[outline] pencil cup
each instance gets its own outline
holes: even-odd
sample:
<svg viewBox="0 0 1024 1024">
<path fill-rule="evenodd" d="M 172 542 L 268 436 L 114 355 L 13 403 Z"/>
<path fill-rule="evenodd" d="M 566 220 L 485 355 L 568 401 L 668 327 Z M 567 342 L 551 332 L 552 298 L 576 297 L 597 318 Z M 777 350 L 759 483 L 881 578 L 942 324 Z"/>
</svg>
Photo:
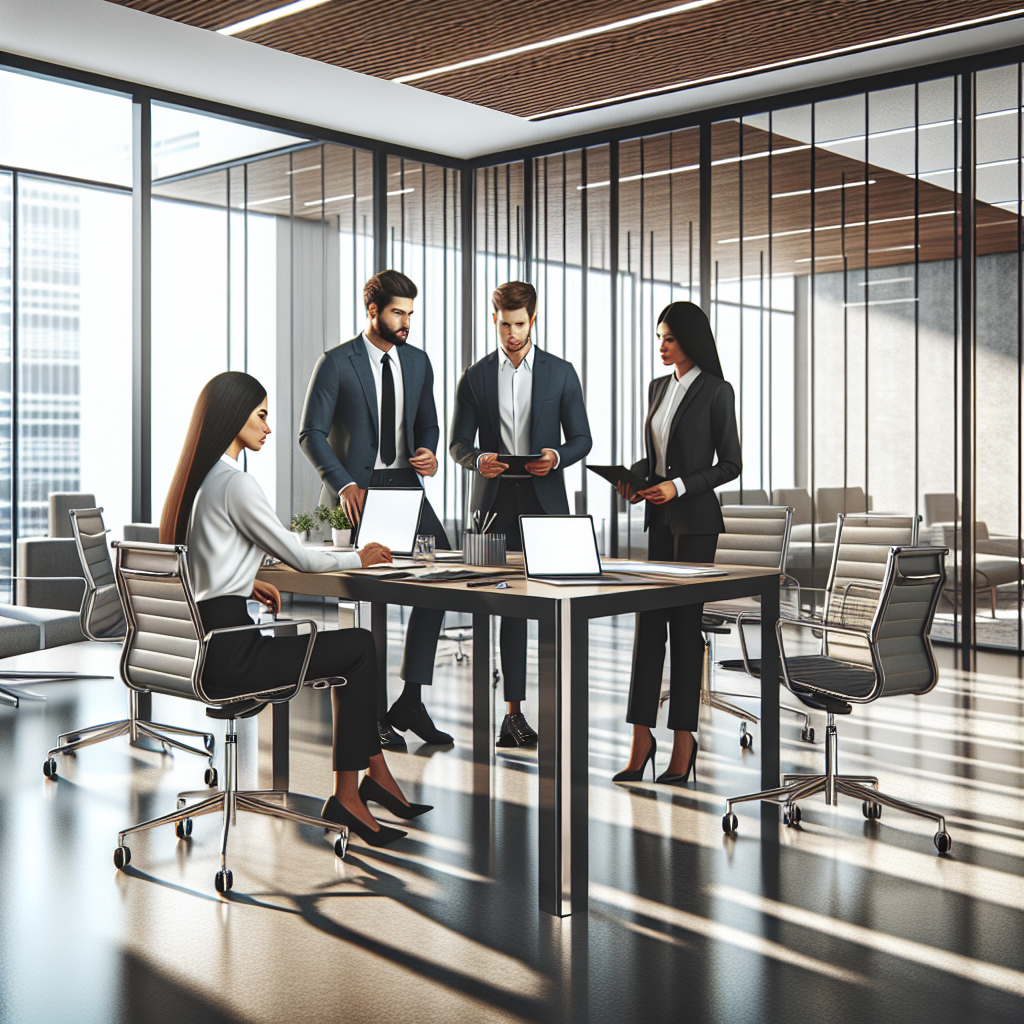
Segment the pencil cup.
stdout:
<svg viewBox="0 0 1024 1024">
<path fill-rule="evenodd" d="M 506 564 L 506 536 L 501 534 L 463 532 L 463 559 L 466 564 L 488 566 Z"/>
</svg>

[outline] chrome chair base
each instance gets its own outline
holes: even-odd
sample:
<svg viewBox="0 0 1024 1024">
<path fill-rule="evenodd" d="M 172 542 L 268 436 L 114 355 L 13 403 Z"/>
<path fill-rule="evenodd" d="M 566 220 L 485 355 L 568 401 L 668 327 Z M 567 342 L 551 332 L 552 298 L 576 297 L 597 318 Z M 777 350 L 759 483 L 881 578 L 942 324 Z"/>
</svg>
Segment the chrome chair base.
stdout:
<svg viewBox="0 0 1024 1024">
<path fill-rule="evenodd" d="M 73 730 L 59 735 L 57 745 L 49 750 L 43 765 L 43 775 L 53 780 L 57 779 L 57 764 L 55 758 L 58 754 L 72 754 L 85 747 L 122 736 L 128 736 L 132 744 L 136 744 L 140 738 L 147 738 L 160 744 L 165 753 L 170 753 L 172 747 L 204 758 L 208 761 L 207 780 L 216 785 L 216 772 L 213 766 L 215 740 L 212 733 L 160 723 L 154 723 L 138 717 L 138 693 L 129 689 L 129 718 Z M 203 741 L 203 749 L 191 746 L 175 738 L 175 736 L 194 737 Z"/>
<path fill-rule="evenodd" d="M 20 700 L 43 701 L 47 699 L 45 696 L 18 688 L 0 685 L 0 705 L 9 706 L 18 708 Z M 13 678 L 11 677 L 4 677 L 0 676 L 0 678 Z"/>
<path fill-rule="evenodd" d="M 178 839 L 188 838 L 192 832 L 192 818 L 220 812 L 222 817 L 220 868 L 215 877 L 215 887 L 218 892 L 226 892 L 233 887 L 232 873 L 227 866 L 227 845 L 230 826 L 236 823 L 238 810 L 261 814 L 338 833 L 334 846 L 335 853 L 341 860 L 345 856 L 349 839 L 348 828 L 325 819 L 295 811 L 287 806 L 288 792 L 279 790 L 251 790 L 241 791 L 237 789 L 237 736 L 234 719 L 229 719 L 225 741 L 225 789 L 211 793 L 207 791 L 185 791 L 178 794 L 176 811 L 129 827 L 118 834 L 118 845 L 114 852 L 114 865 L 121 870 L 130 862 L 131 852 L 124 840 L 127 836 L 163 825 L 174 824 Z M 189 805 L 187 800 L 198 797 L 197 802 Z"/>
<path fill-rule="evenodd" d="M 827 804 L 833 806 L 838 804 L 838 794 L 862 800 L 862 812 L 868 820 L 880 819 L 883 806 L 930 819 L 937 823 L 938 829 L 932 841 L 941 855 L 951 850 L 952 840 L 946 829 L 944 815 L 879 792 L 877 778 L 870 776 L 839 775 L 836 771 L 837 759 L 837 735 L 833 715 L 829 713 L 825 747 L 826 761 L 826 772 L 820 775 L 798 774 L 783 774 L 783 786 L 728 799 L 722 827 L 726 834 L 736 834 L 739 823 L 733 809 L 735 804 L 754 801 L 772 802 L 783 808 L 783 823 L 791 827 L 799 824 L 801 817 L 799 802 L 821 793 L 825 794 Z"/>
</svg>

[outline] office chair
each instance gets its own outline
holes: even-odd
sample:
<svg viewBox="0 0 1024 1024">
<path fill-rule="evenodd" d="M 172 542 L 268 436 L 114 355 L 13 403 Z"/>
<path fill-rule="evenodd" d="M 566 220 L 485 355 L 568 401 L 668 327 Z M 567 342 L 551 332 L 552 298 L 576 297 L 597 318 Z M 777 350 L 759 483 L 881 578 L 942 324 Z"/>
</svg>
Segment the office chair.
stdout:
<svg viewBox="0 0 1024 1024">
<path fill-rule="evenodd" d="M 204 631 L 187 567 L 185 545 L 116 542 L 116 583 L 128 624 L 120 664 L 122 678 L 132 693 L 153 692 L 205 703 L 208 717 L 226 720 L 224 759 L 225 788 L 212 794 L 207 791 L 178 793 L 177 811 L 121 830 L 113 864 L 120 870 L 130 862 L 131 852 L 124 840 L 128 835 L 172 823 L 179 839 L 191 835 L 193 817 L 220 812 L 222 816 L 220 862 L 214 885 L 218 892 L 230 891 L 233 881 L 226 857 L 229 829 L 239 811 L 247 811 L 292 821 L 339 833 L 335 845 L 336 856 L 344 857 L 348 840 L 348 829 L 321 818 L 300 813 L 287 807 L 288 792 L 270 790 L 242 791 L 237 788 L 237 718 L 254 716 L 268 704 L 291 700 L 302 686 L 317 630 L 312 620 L 292 620 Z M 292 634 L 304 628 L 309 632 L 304 654 L 294 665 L 294 674 L 272 690 L 226 695 L 216 693 L 217 680 L 205 678 L 204 667 L 209 649 L 220 635 L 254 631 Z M 199 798 L 189 807 L 188 799 Z"/>
<path fill-rule="evenodd" d="M 782 579 L 800 588 L 785 572 L 788 545 L 794 509 L 790 506 L 752 505 L 722 505 L 725 532 L 720 535 L 715 557 L 715 565 L 746 565 L 778 568 Z M 731 625 L 760 624 L 760 603 L 755 597 L 705 604 L 702 628 L 705 633 L 705 669 L 702 676 L 701 703 L 741 719 L 740 746 L 745 749 L 752 749 L 753 737 L 747 730 L 748 723 L 757 724 L 759 720 L 757 716 L 723 698 L 727 697 L 756 698 L 756 695 L 713 690 L 710 683 L 710 663 L 713 657 L 709 636 L 728 633 Z M 801 737 L 808 742 L 814 741 L 807 714 L 798 708 L 781 705 L 785 709 L 805 719 Z M 744 666 L 752 677 L 760 678 L 759 666 L 753 667 L 744 650 Z"/>
<path fill-rule="evenodd" d="M 783 822 L 790 827 L 801 822 L 800 801 L 824 792 L 827 804 L 835 806 L 839 794 L 862 800 L 862 812 L 867 819 L 879 819 L 883 806 L 929 818 L 939 825 L 933 842 L 940 854 L 948 852 L 952 846 L 943 815 L 878 792 L 877 777 L 838 775 L 836 716 L 850 713 L 854 704 L 869 703 L 881 697 L 927 694 L 937 684 L 939 674 L 928 636 L 945 577 L 945 548 L 893 546 L 888 553 L 882 581 L 878 586 L 853 581 L 846 589 L 842 600 L 832 601 L 821 626 L 822 637 L 820 654 L 788 657 L 782 635 L 785 627 L 815 629 L 814 624 L 805 619 L 781 617 L 776 628 L 786 686 L 807 706 L 828 713 L 824 775 L 786 774 L 781 787 L 728 799 L 722 830 L 733 835 L 739 826 L 732 807 L 739 802 L 768 800 L 784 807 Z"/>
<path fill-rule="evenodd" d="M 102 508 L 70 510 L 71 525 L 82 566 L 86 589 L 80 612 L 80 625 L 83 634 L 92 642 L 123 643 L 126 631 L 126 622 L 107 545 Z M 138 717 L 138 692 L 128 690 L 128 715 L 126 719 L 73 730 L 58 736 L 57 745 L 49 750 L 43 765 L 43 775 L 57 780 L 56 754 L 71 754 L 84 747 L 126 735 L 133 744 L 146 737 L 160 744 L 165 754 L 173 747 L 208 759 L 206 779 L 208 785 L 216 785 L 216 770 L 213 766 L 214 738 L 211 733 L 151 722 Z M 204 750 L 197 749 L 174 739 L 175 734 L 203 740 Z"/>
</svg>

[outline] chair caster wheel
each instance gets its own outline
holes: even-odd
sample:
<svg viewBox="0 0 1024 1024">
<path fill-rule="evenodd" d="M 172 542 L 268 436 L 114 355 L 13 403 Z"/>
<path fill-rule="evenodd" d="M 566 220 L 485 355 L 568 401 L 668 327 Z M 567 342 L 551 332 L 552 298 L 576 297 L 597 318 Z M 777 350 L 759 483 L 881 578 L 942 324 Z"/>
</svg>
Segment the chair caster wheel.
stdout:
<svg viewBox="0 0 1024 1024">
<path fill-rule="evenodd" d="M 791 827 L 799 824 L 802 818 L 802 814 L 798 805 L 793 805 L 784 810 L 783 816 L 783 823 L 787 826 Z"/>
<path fill-rule="evenodd" d="M 815 735 L 813 727 L 805 727 L 801 732 L 801 738 L 804 742 L 813 743 Z"/>
<path fill-rule="evenodd" d="M 743 732 L 740 737 L 740 745 L 742 749 L 748 750 L 752 750 L 753 744 L 753 737 L 751 733 Z"/>
<path fill-rule="evenodd" d="M 729 813 L 724 814 L 722 821 L 723 832 L 728 835 L 732 835 L 736 833 L 738 829 L 738 820 L 735 814 Z"/>
<path fill-rule="evenodd" d="M 130 863 L 131 857 L 130 847 L 123 845 L 116 848 L 114 852 L 113 859 L 115 867 L 119 870 L 123 869 Z"/>
<path fill-rule="evenodd" d="M 211 788 L 216 788 L 218 784 L 218 774 L 216 769 L 212 767 L 208 767 L 205 772 L 204 776 L 204 780 L 207 786 Z"/>
<path fill-rule="evenodd" d="M 344 859 L 347 851 L 347 847 L 348 837 L 344 835 L 339 834 L 335 842 L 334 847 L 335 854 L 340 859 Z"/>
<path fill-rule="evenodd" d="M 865 818 L 869 820 L 875 820 L 880 819 L 882 812 L 882 805 L 872 801 L 864 801 L 862 804 L 862 812 Z"/>
<path fill-rule="evenodd" d="M 51 757 L 44 761 L 42 770 L 45 777 L 55 780 L 57 779 L 57 765 L 54 758 Z"/>
<path fill-rule="evenodd" d="M 191 836 L 193 828 L 193 821 L 190 817 L 182 821 L 178 821 L 175 825 L 175 830 L 176 834 L 179 839 L 184 839 Z"/>
<path fill-rule="evenodd" d="M 215 743 L 214 737 L 208 733 L 203 739 L 203 743 L 204 747 L 207 751 L 212 753 L 214 749 Z"/>
<path fill-rule="evenodd" d="M 225 869 L 217 872 L 215 878 L 215 887 L 217 892 L 224 893 L 230 890 L 233 884 L 233 877 L 230 869 Z"/>
<path fill-rule="evenodd" d="M 941 854 L 948 853 L 951 848 L 952 844 L 951 836 L 946 831 L 936 833 L 933 840 L 937 851 Z"/>
</svg>

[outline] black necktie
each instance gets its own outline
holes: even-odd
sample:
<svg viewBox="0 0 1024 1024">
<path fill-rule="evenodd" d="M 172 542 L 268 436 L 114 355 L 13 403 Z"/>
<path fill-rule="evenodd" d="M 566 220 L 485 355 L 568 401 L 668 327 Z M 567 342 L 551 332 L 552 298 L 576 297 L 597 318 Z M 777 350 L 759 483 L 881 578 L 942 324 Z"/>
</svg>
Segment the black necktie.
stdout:
<svg viewBox="0 0 1024 1024">
<path fill-rule="evenodd" d="M 394 381 L 390 363 L 390 356 L 386 352 L 382 358 L 382 388 L 380 414 L 381 420 L 380 441 L 380 454 L 381 460 L 386 466 L 390 466 L 396 460 L 396 443 L 395 428 L 396 414 Z"/>
</svg>

